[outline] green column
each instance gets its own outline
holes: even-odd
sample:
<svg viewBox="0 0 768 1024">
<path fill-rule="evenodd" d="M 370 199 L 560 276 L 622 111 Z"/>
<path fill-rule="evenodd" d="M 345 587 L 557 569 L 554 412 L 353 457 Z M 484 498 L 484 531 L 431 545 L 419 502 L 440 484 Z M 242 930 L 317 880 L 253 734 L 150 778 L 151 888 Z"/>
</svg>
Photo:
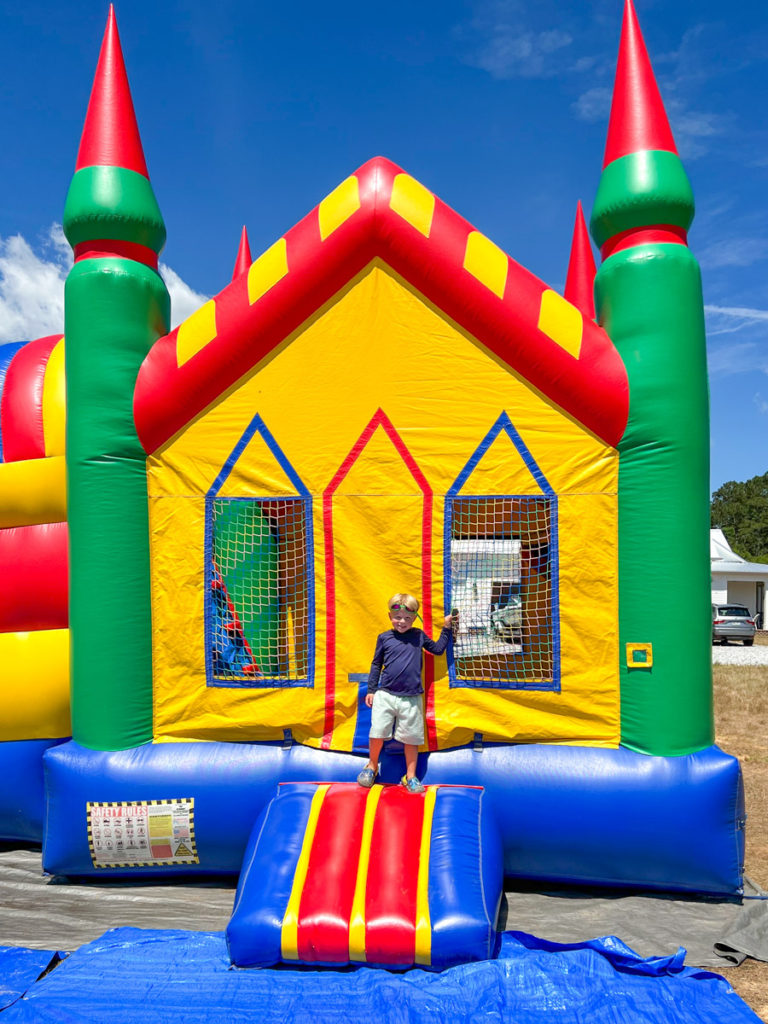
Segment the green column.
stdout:
<svg viewBox="0 0 768 1024">
<path fill-rule="evenodd" d="M 65 315 L 67 399 L 67 460 L 70 545 L 70 606 L 73 738 L 94 749 L 122 749 L 152 740 L 151 610 L 149 570 L 149 535 L 145 454 L 138 439 L 133 420 L 133 393 L 138 370 L 152 343 L 169 330 L 170 302 L 164 283 L 150 263 L 165 241 L 164 225 L 147 177 L 125 167 L 89 166 L 76 171 L 67 200 L 63 227 L 72 246 L 84 256 L 75 263 L 65 286 Z M 124 255 L 125 243 L 138 247 L 135 260 Z"/>
<path fill-rule="evenodd" d="M 693 217 L 693 199 L 687 177 L 675 152 L 643 151 L 622 156 L 605 167 L 592 216 L 592 232 L 598 245 L 624 243 L 607 257 L 596 276 L 597 317 L 622 355 L 629 379 L 629 423 L 619 447 L 619 608 L 622 744 L 640 752 L 674 756 L 704 748 L 713 742 L 711 666 L 709 527 L 709 415 L 703 306 L 699 268 L 683 239 Z M 626 667 L 626 643 L 652 643 L 652 668 Z M 654 240 L 677 229 L 683 242 Z"/>
</svg>

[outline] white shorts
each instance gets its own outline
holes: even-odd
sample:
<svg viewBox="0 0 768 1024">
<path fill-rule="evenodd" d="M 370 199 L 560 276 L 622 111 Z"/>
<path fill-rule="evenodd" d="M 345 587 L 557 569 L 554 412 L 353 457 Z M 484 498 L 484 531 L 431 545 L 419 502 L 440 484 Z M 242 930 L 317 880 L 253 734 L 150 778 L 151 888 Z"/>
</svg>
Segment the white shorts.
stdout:
<svg viewBox="0 0 768 1024">
<path fill-rule="evenodd" d="M 380 689 L 374 693 L 371 715 L 370 738 L 390 739 L 394 733 L 394 739 L 405 744 L 420 746 L 424 741 L 424 724 L 421 694 L 411 695 L 394 694 Z"/>
</svg>

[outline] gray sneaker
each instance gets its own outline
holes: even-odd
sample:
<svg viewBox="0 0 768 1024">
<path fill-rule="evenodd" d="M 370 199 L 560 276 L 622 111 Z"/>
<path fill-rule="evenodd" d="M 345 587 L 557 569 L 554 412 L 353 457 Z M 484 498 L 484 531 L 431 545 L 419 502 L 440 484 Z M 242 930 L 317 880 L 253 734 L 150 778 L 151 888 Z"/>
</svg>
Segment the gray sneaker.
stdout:
<svg viewBox="0 0 768 1024">
<path fill-rule="evenodd" d="M 368 766 L 361 770 L 357 777 L 357 783 L 362 787 L 370 789 L 374 784 L 377 774 L 377 772 L 372 767 Z"/>
<path fill-rule="evenodd" d="M 404 775 L 401 780 L 401 784 L 409 793 L 416 794 L 421 794 L 425 792 L 425 787 L 416 777 L 409 779 Z"/>
</svg>

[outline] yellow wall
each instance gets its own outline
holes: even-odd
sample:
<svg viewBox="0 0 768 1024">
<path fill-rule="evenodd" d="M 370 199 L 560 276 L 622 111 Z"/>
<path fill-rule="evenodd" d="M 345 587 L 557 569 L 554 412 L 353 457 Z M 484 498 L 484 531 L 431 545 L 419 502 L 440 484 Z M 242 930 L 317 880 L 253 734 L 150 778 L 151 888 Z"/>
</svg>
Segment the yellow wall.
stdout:
<svg viewBox="0 0 768 1024">
<path fill-rule="evenodd" d="M 559 556 L 562 692 L 449 688 L 444 657 L 436 661 L 437 738 L 441 747 L 468 742 L 477 731 L 489 740 L 617 745 L 619 726 L 617 607 L 617 452 L 591 435 L 440 314 L 385 267 L 374 263 L 323 311 L 148 462 L 152 548 L 155 700 L 155 734 L 158 741 L 279 739 L 289 727 L 299 741 L 319 746 L 323 728 L 328 639 L 322 497 L 351 449 L 380 408 L 386 414 L 433 493 L 431 598 L 435 612 L 435 637 L 442 620 L 443 497 L 500 414 L 505 410 L 559 499 Z M 204 496 L 257 412 L 313 497 L 315 564 L 315 687 L 260 690 L 205 686 L 203 608 Z M 420 485 L 380 426 L 333 495 L 335 618 L 329 633 L 335 656 L 336 713 L 332 747 L 351 748 L 357 691 L 348 674 L 368 672 L 376 634 L 387 627 L 386 600 L 393 591 L 409 590 L 421 598 L 423 494 Z M 228 496 L 276 496 L 297 493 L 257 435 L 240 458 L 221 493 Z M 541 493 L 504 433 L 478 467 L 462 493 Z"/>
</svg>

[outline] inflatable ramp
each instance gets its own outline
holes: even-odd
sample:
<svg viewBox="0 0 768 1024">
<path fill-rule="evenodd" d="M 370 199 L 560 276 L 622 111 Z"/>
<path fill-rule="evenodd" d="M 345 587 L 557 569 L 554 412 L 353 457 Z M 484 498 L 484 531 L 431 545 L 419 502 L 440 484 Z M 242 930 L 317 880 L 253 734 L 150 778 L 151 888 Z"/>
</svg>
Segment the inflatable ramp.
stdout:
<svg viewBox="0 0 768 1024">
<path fill-rule="evenodd" d="M 376 786 L 368 791 L 354 784 L 283 783 L 256 823 L 247 849 L 232 916 L 226 932 L 231 961 L 238 966 L 267 966 L 282 962 L 335 966 L 354 963 L 403 969 L 414 965 L 434 969 L 493 957 L 503 878 L 502 849 L 496 825 L 485 810 L 481 787 L 429 786 L 423 795 L 411 795 L 400 786 Z"/>
</svg>

